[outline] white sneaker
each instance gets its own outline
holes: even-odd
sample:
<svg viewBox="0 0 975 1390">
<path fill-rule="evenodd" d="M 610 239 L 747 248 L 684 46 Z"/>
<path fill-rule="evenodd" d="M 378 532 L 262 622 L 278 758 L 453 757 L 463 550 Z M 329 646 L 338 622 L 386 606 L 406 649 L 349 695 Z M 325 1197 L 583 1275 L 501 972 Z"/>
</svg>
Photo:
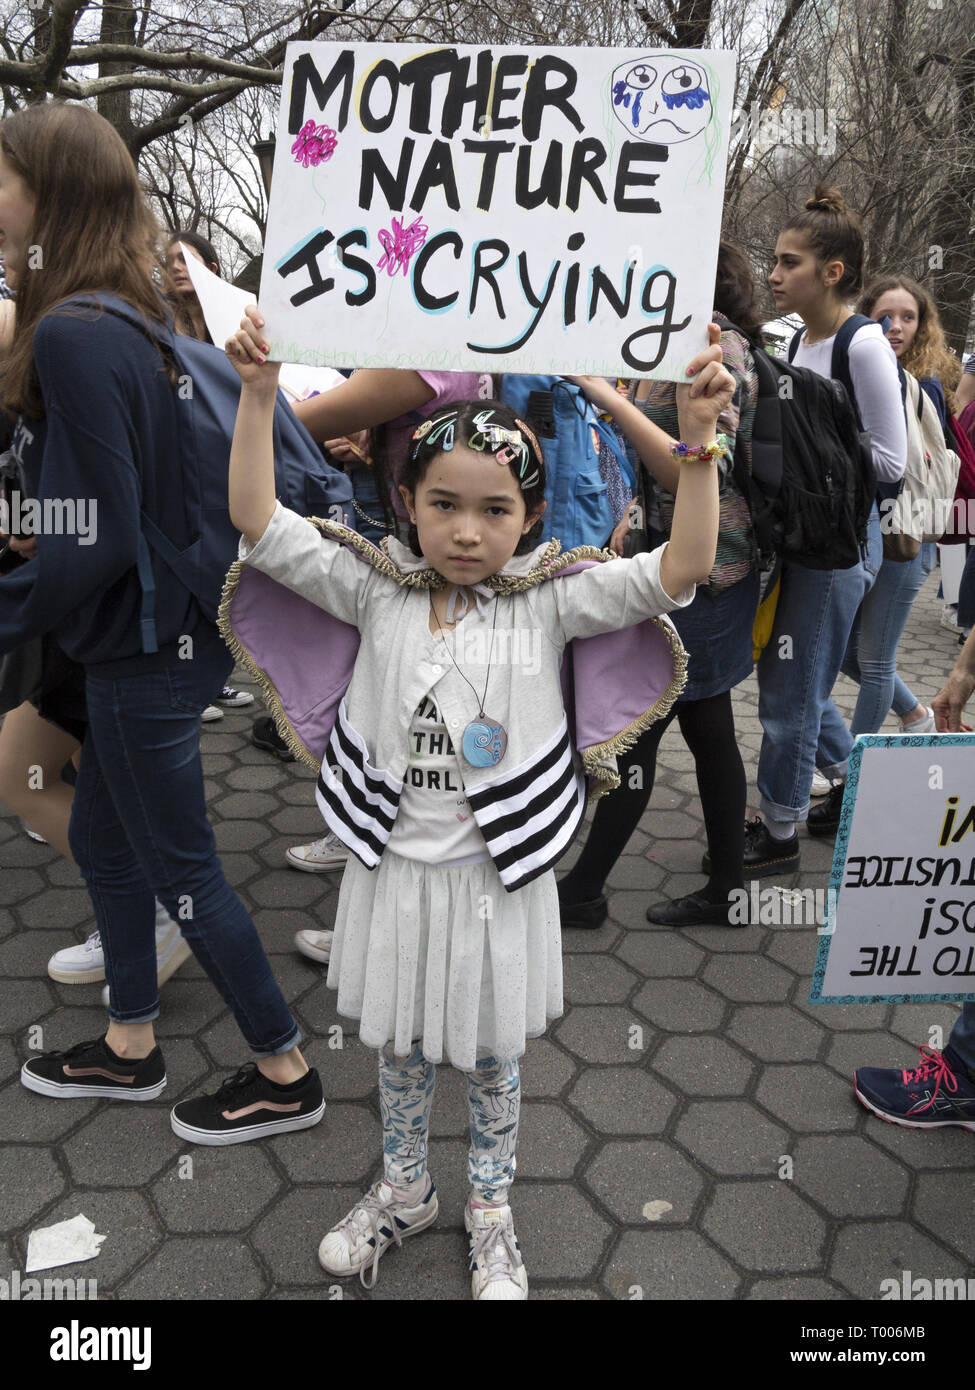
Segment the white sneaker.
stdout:
<svg viewBox="0 0 975 1390">
<path fill-rule="evenodd" d="M 827 795 L 831 789 L 832 784 L 830 780 L 822 775 L 817 768 L 814 772 L 810 792 L 810 797 L 819 797 Z"/>
<path fill-rule="evenodd" d="M 22 828 L 28 837 L 33 841 L 42 844 L 48 843 L 44 837 L 33 830 L 26 822 L 21 821 Z"/>
<path fill-rule="evenodd" d="M 223 711 L 215 705 L 208 705 L 203 711 L 201 717 L 202 722 L 212 722 L 223 719 Z"/>
<path fill-rule="evenodd" d="M 401 1245 L 403 1238 L 428 1228 L 438 1216 L 438 1201 L 434 1184 L 428 1174 L 426 1195 L 413 1204 L 403 1202 L 394 1188 L 384 1180 L 377 1181 L 347 1215 L 323 1239 L 319 1248 L 319 1263 L 329 1274 L 343 1276 L 359 1273 L 363 1286 L 368 1289 L 375 1287 L 380 1257 L 391 1244 Z M 372 1278 L 367 1281 L 366 1274 L 370 1269 Z"/>
<path fill-rule="evenodd" d="M 515 1232 L 510 1205 L 491 1207 L 474 1206 L 472 1196 L 465 1207 L 465 1226 L 469 1234 L 473 1298 L 477 1301 L 523 1301 L 528 1299 L 528 1278 Z"/>
<path fill-rule="evenodd" d="M 307 929 L 302 929 L 297 932 L 294 939 L 297 950 L 306 957 L 319 963 L 327 964 L 330 960 L 331 947 L 334 936 L 334 931 L 319 931 Z"/>
<path fill-rule="evenodd" d="M 331 832 L 320 839 L 310 843 L 289 848 L 286 853 L 286 860 L 290 866 L 303 871 L 318 873 L 344 867 L 347 862 L 349 851 Z"/>
<path fill-rule="evenodd" d="M 904 720 L 899 721 L 901 734 L 930 734 L 936 732 L 936 722 L 933 708 L 926 707 L 926 715 L 919 720 L 905 724 Z"/>
<path fill-rule="evenodd" d="M 96 930 L 81 944 L 58 951 L 50 958 L 47 968 L 49 976 L 56 981 L 67 984 L 83 984 L 95 982 L 105 979 L 104 956 L 101 943 L 100 932 Z"/>
<path fill-rule="evenodd" d="M 942 610 L 940 621 L 941 626 L 951 631 L 959 631 L 959 626 L 957 620 L 957 605 L 944 604 Z"/>
</svg>

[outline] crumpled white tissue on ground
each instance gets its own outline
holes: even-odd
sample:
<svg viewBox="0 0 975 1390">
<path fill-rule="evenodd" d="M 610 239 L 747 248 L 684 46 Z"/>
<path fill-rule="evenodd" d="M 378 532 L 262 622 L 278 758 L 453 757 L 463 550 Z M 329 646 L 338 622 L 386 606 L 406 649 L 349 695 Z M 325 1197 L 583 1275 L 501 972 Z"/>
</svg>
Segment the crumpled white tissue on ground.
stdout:
<svg viewBox="0 0 975 1390">
<path fill-rule="evenodd" d="M 32 1232 L 29 1237 L 26 1269 L 27 1273 L 89 1260 L 98 1256 L 101 1246 L 107 1236 L 96 1233 L 94 1223 L 82 1214 L 73 1218 Z"/>
</svg>

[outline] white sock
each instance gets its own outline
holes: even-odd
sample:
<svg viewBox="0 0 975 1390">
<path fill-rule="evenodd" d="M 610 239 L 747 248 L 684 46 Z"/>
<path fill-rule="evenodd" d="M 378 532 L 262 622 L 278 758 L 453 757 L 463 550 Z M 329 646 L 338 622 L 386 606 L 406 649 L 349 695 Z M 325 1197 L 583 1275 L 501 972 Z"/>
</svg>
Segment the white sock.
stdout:
<svg viewBox="0 0 975 1390">
<path fill-rule="evenodd" d="M 784 841 L 789 839 L 795 834 L 796 828 L 796 822 L 784 822 L 766 821 L 766 827 L 771 837 L 777 841 Z"/>
</svg>

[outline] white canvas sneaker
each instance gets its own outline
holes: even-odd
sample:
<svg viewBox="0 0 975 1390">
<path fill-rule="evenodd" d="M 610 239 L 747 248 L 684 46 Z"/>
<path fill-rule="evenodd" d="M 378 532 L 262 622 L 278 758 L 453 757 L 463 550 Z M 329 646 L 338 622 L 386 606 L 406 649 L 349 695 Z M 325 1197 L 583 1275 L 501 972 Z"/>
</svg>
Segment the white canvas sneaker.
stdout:
<svg viewBox="0 0 975 1390">
<path fill-rule="evenodd" d="M 334 931 L 320 931 L 308 929 L 302 929 L 297 932 L 294 939 L 297 950 L 306 957 L 321 964 L 329 964 Z"/>
<path fill-rule="evenodd" d="M 347 862 L 349 851 L 331 832 L 320 839 L 310 843 L 289 848 L 286 853 L 286 860 L 290 866 L 303 871 L 316 873 L 325 872 L 344 867 Z"/>
<path fill-rule="evenodd" d="M 223 710 L 212 704 L 205 707 L 202 713 L 201 718 L 202 722 L 212 722 L 220 720 L 224 718 Z"/>
<path fill-rule="evenodd" d="M 810 797 L 819 797 L 827 795 L 831 789 L 832 784 L 830 780 L 822 775 L 817 768 L 814 772 L 810 792 Z"/>
<path fill-rule="evenodd" d="M 58 951 L 50 958 L 47 968 L 49 976 L 56 981 L 67 984 L 83 984 L 96 982 L 105 978 L 104 957 L 101 943 L 100 932 L 96 930 L 81 944 Z"/>
<path fill-rule="evenodd" d="M 319 1263 L 331 1275 L 346 1276 L 358 1273 L 364 1288 L 375 1287 L 380 1257 L 391 1244 L 400 1245 L 406 1236 L 425 1230 L 435 1221 L 438 1214 L 438 1201 L 434 1184 L 428 1174 L 426 1194 L 415 1203 L 407 1204 L 399 1198 L 395 1189 L 384 1180 L 377 1181 L 347 1215 L 323 1239 L 319 1248 Z"/>
<path fill-rule="evenodd" d="M 465 1207 L 465 1224 L 469 1238 L 473 1298 L 477 1301 L 523 1301 L 528 1299 L 528 1278 L 515 1232 L 510 1205 L 491 1207 L 474 1206 L 472 1196 Z"/>
</svg>

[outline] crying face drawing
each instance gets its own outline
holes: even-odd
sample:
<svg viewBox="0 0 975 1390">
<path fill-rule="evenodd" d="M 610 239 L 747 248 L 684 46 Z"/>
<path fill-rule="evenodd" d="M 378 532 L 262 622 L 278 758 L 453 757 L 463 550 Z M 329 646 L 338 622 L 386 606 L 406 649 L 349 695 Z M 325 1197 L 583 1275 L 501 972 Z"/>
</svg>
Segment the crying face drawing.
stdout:
<svg viewBox="0 0 975 1390">
<path fill-rule="evenodd" d="M 612 76 L 612 96 L 615 115 L 631 136 L 644 141 L 663 144 L 677 144 L 697 136 L 704 130 L 712 116 L 711 98 L 706 73 L 697 64 L 668 53 L 651 55 L 636 61 L 631 61 L 616 68 Z"/>
</svg>

